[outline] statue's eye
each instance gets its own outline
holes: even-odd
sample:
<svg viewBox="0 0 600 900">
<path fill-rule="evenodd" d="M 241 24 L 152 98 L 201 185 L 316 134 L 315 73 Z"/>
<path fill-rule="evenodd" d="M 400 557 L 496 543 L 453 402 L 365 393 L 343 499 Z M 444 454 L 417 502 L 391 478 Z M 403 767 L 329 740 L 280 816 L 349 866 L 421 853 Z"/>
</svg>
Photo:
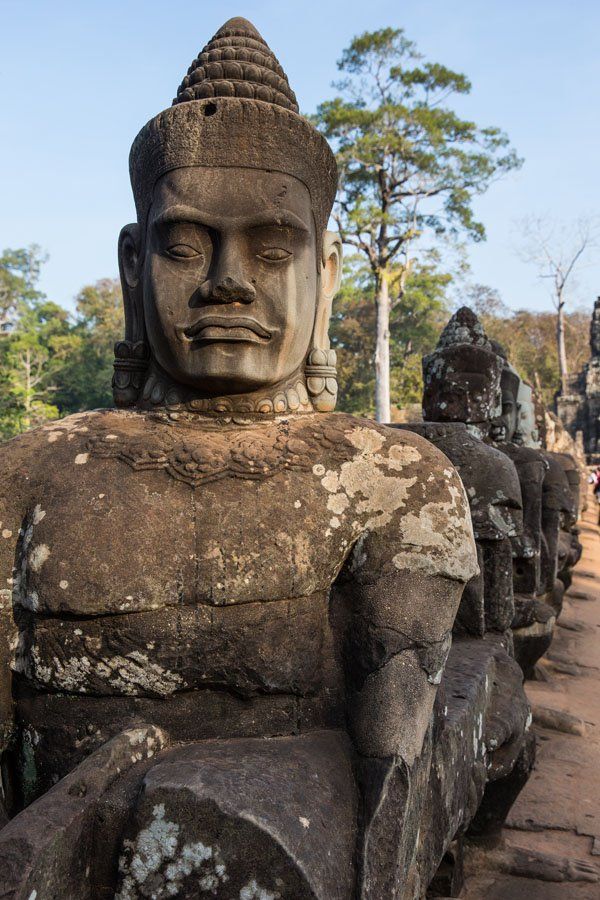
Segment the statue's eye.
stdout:
<svg viewBox="0 0 600 900">
<path fill-rule="evenodd" d="M 198 257 L 203 254 L 195 248 L 187 244 L 179 243 L 168 247 L 166 251 L 170 257 L 178 259 L 190 259 Z"/>
<path fill-rule="evenodd" d="M 282 248 L 266 248 L 258 254 L 260 258 L 269 261 L 282 261 L 290 258 L 292 253 Z"/>
</svg>

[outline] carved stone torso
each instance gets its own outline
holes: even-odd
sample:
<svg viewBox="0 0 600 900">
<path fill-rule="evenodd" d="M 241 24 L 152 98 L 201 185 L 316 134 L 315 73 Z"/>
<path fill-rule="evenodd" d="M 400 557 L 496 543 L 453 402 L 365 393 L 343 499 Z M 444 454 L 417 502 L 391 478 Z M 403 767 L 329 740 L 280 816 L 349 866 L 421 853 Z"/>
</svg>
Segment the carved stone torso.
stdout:
<svg viewBox="0 0 600 900">
<path fill-rule="evenodd" d="M 71 417 L 14 441 L 4 455 L 19 483 L 4 529 L 4 570 L 16 560 L 11 599 L 19 642 L 14 658 L 20 719 L 33 727 L 38 742 L 55 754 L 62 743 L 50 731 L 62 727 L 61 697 L 70 695 L 69 716 L 73 715 L 75 697 L 93 697 L 95 718 L 101 698 L 131 697 L 133 706 L 106 707 L 106 715 L 119 724 L 124 709 L 155 718 L 153 701 L 193 698 L 196 715 L 210 693 L 223 692 L 225 705 L 245 699 L 294 698 L 306 707 L 307 727 L 321 726 L 335 717 L 341 722 L 343 609 L 329 610 L 329 590 L 347 560 L 355 585 L 412 571 L 462 581 L 474 572 L 473 546 L 462 486 L 439 452 L 423 439 L 344 415 L 310 414 L 269 419 L 214 419 L 186 413 L 103 411 Z M 398 606 L 399 627 L 414 635 L 428 602 L 425 596 L 415 605 Z M 189 727 L 193 738 L 218 736 L 217 716 L 207 710 L 205 722 Z M 291 701 L 285 724 L 261 725 L 267 732 L 297 729 L 303 714 Z M 249 731 L 239 712 L 227 707 L 227 733 Z M 78 743 L 90 744 L 76 726 L 61 751 L 68 757 Z"/>
</svg>

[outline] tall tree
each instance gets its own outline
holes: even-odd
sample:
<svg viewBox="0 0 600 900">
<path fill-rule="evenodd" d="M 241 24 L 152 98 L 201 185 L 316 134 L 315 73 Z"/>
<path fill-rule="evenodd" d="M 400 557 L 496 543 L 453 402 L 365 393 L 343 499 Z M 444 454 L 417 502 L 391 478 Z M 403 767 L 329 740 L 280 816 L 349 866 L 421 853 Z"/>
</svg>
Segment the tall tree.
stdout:
<svg viewBox="0 0 600 900">
<path fill-rule="evenodd" d="M 392 408 L 402 408 L 421 401 L 422 388 L 421 357 L 432 350 L 449 315 L 448 287 L 451 281 L 451 275 L 437 271 L 433 264 L 416 264 L 403 292 L 390 314 L 390 349 L 391 369 L 390 392 Z M 341 289 L 335 300 L 330 334 L 332 343 L 337 352 L 340 383 L 339 407 L 344 411 L 367 415 L 373 415 L 374 383 L 375 327 L 374 281 L 370 271 L 358 255 L 346 259 L 344 276 Z"/>
<path fill-rule="evenodd" d="M 335 85 L 340 95 L 320 105 L 315 119 L 322 132 L 335 143 L 340 173 L 340 193 L 333 213 L 344 242 L 364 256 L 374 279 L 375 325 L 375 408 L 377 421 L 390 420 L 390 315 L 395 304 L 401 300 L 418 251 L 423 248 L 428 237 L 465 235 L 476 242 L 485 238 L 484 226 L 473 217 L 472 196 L 484 192 L 494 178 L 520 165 L 520 161 L 509 145 L 508 139 L 497 127 L 479 128 L 475 123 L 462 119 L 445 104 L 452 95 L 469 93 L 471 85 L 465 76 L 436 63 L 425 62 L 401 29 L 386 28 L 355 37 L 337 64 L 345 79 Z"/>
<path fill-rule="evenodd" d="M 122 300 L 118 280 L 105 279 L 83 288 L 76 299 L 76 315 L 72 316 L 63 308 L 47 300 L 37 285 L 44 258 L 37 247 L 4 251 L 0 256 L 0 438 L 8 437 L 55 418 L 79 411 L 112 404 L 111 381 L 114 342 L 123 334 Z"/>
<path fill-rule="evenodd" d="M 556 310 L 555 331 L 561 394 L 569 394 L 569 370 L 566 346 L 566 325 L 565 308 L 568 298 L 568 289 L 573 286 L 575 269 L 581 264 L 584 254 L 597 240 L 595 221 L 589 218 L 581 218 L 569 228 L 546 219 L 529 217 L 522 222 L 524 242 L 520 252 L 522 260 L 535 264 L 539 277 L 548 281 L 550 285 L 552 300 Z"/>
</svg>

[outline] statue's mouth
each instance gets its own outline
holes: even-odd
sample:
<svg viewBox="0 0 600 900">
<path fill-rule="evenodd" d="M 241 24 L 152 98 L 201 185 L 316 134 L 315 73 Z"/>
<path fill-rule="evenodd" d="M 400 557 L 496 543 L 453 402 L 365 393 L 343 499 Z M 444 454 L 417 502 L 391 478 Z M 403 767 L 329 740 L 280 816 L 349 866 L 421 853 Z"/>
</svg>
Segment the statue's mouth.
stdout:
<svg viewBox="0 0 600 900">
<path fill-rule="evenodd" d="M 271 340 L 272 334 L 253 318 L 240 316 L 228 316 L 208 315 L 200 318 L 193 324 L 182 329 L 182 334 L 188 341 L 209 343 L 222 341 L 262 343 Z"/>
</svg>

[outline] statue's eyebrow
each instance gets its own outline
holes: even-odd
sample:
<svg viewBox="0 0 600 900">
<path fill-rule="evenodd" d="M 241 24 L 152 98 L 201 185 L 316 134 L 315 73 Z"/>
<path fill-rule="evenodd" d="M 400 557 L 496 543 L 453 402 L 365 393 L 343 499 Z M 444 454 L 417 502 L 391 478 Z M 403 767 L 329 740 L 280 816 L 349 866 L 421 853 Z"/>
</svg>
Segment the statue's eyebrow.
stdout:
<svg viewBox="0 0 600 900">
<path fill-rule="evenodd" d="M 229 224 L 239 228 L 255 228 L 273 226 L 281 226 L 309 232 L 309 228 L 306 224 L 298 215 L 287 209 L 274 209 L 261 213 L 257 213 L 247 217 L 222 215 L 212 216 L 194 207 L 183 205 L 176 205 L 167 208 L 154 219 L 152 224 L 158 226 L 169 224 L 186 222 L 220 230 L 225 225 Z"/>
</svg>

